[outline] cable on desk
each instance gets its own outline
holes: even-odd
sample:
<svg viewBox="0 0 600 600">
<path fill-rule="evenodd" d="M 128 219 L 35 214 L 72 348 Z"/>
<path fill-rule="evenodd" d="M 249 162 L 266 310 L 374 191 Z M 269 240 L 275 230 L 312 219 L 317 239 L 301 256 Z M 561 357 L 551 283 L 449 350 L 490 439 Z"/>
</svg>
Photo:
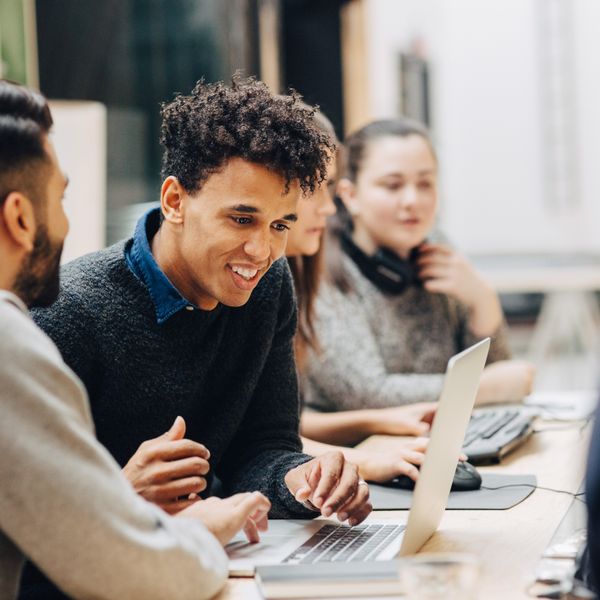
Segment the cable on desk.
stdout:
<svg viewBox="0 0 600 600">
<path fill-rule="evenodd" d="M 589 423 L 593 420 L 593 416 L 588 416 L 580 425 L 579 420 L 575 423 L 571 423 L 566 425 L 550 426 L 532 430 L 532 434 L 539 434 L 547 432 L 567 430 L 574 429 L 578 429 L 581 435 Z"/>
<path fill-rule="evenodd" d="M 481 485 L 481 489 L 492 490 L 496 490 L 509 487 L 525 487 L 558 493 L 566 494 L 580 501 L 584 502 L 586 501 L 580 497 L 584 496 L 584 492 L 580 492 L 574 493 L 566 490 L 562 490 L 540 486 L 532 484 L 524 483 L 517 484 L 507 484 L 495 487 L 485 486 Z"/>
<path fill-rule="evenodd" d="M 578 429 L 582 426 L 578 425 L 571 424 L 569 425 L 550 426 L 538 429 L 533 429 L 532 432 L 534 434 L 539 434 L 547 432 L 562 431 L 574 429 Z"/>
</svg>

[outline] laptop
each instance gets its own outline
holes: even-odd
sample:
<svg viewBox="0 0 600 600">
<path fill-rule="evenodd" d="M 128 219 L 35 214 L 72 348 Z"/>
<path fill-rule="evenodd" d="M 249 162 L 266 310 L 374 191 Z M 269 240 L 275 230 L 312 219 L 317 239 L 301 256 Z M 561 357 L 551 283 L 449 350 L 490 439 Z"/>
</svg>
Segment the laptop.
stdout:
<svg viewBox="0 0 600 600">
<path fill-rule="evenodd" d="M 225 547 L 230 560 L 229 567 L 231 576 L 252 576 L 256 566 L 282 564 L 287 565 L 376 561 L 383 561 L 416 553 L 437 529 L 445 509 L 458 459 L 491 341 L 487 338 L 451 358 L 448 363 L 436 416 L 431 429 L 428 447 L 413 494 L 411 507 L 406 523 L 370 520 L 352 528 L 336 521 L 319 518 L 312 520 L 274 520 L 269 522 L 269 531 L 262 534 L 260 543 L 250 544 L 241 532 Z"/>
</svg>

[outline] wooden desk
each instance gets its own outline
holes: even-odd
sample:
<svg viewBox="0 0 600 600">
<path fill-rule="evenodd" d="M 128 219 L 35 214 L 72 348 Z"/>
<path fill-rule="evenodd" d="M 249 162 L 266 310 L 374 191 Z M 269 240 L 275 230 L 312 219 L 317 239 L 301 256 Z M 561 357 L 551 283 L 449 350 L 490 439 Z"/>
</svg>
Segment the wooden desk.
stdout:
<svg viewBox="0 0 600 600">
<path fill-rule="evenodd" d="M 519 505 L 504 511 L 446 511 L 438 530 L 420 552 L 467 552 L 479 556 L 483 567 L 480 598 L 487 600 L 521 600 L 530 599 L 525 589 L 533 579 L 536 565 L 572 499 L 569 495 L 537 489 L 532 495 Z M 518 474 L 535 473 L 540 486 L 576 492 L 583 478 L 590 426 L 580 431 L 579 423 L 571 424 L 542 422 L 537 427 L 547 431 L 535 434 L 523 445 L 508 456 L 501 465 L 479 468 L 484 471 Z M 224 591 L 218 596 L 218 600 L 259 600 L 261 596 L 253 579 L 230 579 Z M 389 449 L 397 440 L 387 436 L 373 436 L 362 444 L 362 448 Z M 407 511 L 376 511 L 369 518 L 379 519 L 405 520 Z"/>
</svg>

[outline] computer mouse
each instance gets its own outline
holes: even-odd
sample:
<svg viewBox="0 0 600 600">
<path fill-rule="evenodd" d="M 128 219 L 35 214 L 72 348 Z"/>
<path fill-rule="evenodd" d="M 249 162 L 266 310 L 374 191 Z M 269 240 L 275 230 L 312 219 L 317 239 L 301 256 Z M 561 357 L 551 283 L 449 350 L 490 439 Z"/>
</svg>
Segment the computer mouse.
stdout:
<svg viewBox="0 0 600 600">
<path fill-rule="evenodd" d="M 480 489 L 482 482 L 482 478 L 480 474 L 473 465 L 465 461 L 460 461 L 457 466 L 453 479 L 451 490 L 454 491 L 468 491 Z"/>
<path fill-rule="evenodd" d="M 470 491 L 480 489 L 482 482 L 481 476 L 474 466 L 467 462 L 458 462 L 451 487 L 451 491 Z M 415 482 L 409 477 L 405 475 L 401 475 L 391 480 L 386 485 L 402 489 L 409 490 L 414 489 Z"/>
</svg>

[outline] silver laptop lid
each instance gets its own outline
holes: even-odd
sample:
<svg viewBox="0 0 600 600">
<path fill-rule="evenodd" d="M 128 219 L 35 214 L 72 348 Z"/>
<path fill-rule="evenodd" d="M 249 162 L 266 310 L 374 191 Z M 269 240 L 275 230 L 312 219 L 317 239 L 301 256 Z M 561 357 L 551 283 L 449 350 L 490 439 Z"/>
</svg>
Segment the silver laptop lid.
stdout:
<svg viewBox="0 0 600 600">
<path fill-rule="evenodd" d="M 474 404 L 482 371 L 484 367 L 490 344 L 490 338 L 487 338 L 449 359 L 435 418 L 432 426 L 427 450 L 414 491 L 406 529 L 399 554 L 403 556 L 416 553 L 436 530 L 440 522 L 446 506 L 458 458 L 460 454 L 466 430 Z"/>
</svg>

